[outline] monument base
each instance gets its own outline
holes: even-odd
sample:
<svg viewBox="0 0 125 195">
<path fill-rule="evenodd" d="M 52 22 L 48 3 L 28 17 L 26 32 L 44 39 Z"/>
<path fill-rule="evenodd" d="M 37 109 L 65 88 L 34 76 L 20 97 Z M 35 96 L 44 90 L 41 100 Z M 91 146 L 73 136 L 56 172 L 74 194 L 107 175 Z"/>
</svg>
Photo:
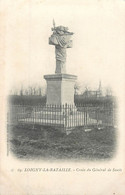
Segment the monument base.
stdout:
<svg viewBox="0 0 125 195">
<path fill-rule="evenodd" d="M 103 123 L 101 122 L 103 121 L 98 121 L 89 117 L 89 113 L 86 112 L 82 113 L 78 111 L 74 112 L 73 114 L 71 113 L 66 113 L 58 112 L 60 113 L 54 112 L 47 111 L 49 112 L 43 111 L 39 111 L 41 112 L 33 112 L 30 117 L 22 119 L 19 119 L 19 123 L 34 125 L 49 126 L 59 127 L 58 130 L 60 130 L 64 132 L 67 134 L 71 133 L 74 128 L 77 127 L 83 126 L 84 128 L 87 124 L 87 126 L 91 126 L 99 124 Z M 62 127 L 62 130 L 61 129 Z"/>
<path fill-rule="evenodd" d="M 47 105 L 63 105 L 67 104 L 74 105 L 74 85 L 77 78 L 77 76 L 68 74 L 55 74 L 51 75 L 44 75 L 44 77 L 47 82 Z"/>
</svg>

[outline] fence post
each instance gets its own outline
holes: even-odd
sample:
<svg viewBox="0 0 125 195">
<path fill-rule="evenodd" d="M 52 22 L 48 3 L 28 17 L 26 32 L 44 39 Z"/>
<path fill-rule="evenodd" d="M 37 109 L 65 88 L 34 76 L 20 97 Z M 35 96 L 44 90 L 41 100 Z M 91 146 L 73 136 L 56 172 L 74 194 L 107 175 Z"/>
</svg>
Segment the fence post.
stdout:
<svg viewBox="0 0 125 195">
<path fill-rule="evenodd" d="M 65 118 L 65 131 L 67 127 L 67 102 L 64 107 L 65 111 L 64 110 Z"/>
<path fill-rule="evenodd" d="M 58 122 L 57 120 L 57 116 L 58 112 L 57 114 L 58 110 L 57 111 L 58 108 L 56 104 L 55 105 L 55 109 L 54 114 L 55 112 L 54 116 L 55 114 L 55 121 L 56 127 Z"/>
</svg>

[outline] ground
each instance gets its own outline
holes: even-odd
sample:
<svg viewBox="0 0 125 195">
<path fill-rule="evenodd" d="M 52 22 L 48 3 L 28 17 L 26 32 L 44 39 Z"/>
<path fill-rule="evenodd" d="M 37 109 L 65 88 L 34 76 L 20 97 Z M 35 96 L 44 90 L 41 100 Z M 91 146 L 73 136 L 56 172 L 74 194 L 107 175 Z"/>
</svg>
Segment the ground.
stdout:
<svg viewBox="0 0 125 195">
<path fill-rule="evenodd" d="M 106 127 L 102 129 L 94 128 L 96 127 L 91 127 L 92 130 L 90 131 L 82 127 L 76 128 L 68 135 L 60 131 L 60 128 L 56 129 L 53 127 L 38 127 L 32 128 L 32 126 L 21 126 L 17 125 L 19 126 L 14 126 L 8 127 L 8 145 L 10 150 L 9 155 L 13 153 L 17 158 L 30 160 L 34 159 L 57 160 L 94 160 L 106 160 L 110 159 L 114 156 L 116 149 L 116 141 L 117 129 L 110 127 Z"/>
</svg>

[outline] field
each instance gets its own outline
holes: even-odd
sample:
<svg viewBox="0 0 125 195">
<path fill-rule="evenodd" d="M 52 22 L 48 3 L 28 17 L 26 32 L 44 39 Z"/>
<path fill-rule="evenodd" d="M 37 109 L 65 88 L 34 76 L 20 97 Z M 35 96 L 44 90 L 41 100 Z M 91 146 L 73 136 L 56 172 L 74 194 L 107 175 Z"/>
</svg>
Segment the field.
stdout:
<svg viewBox="0 0 125 195">
<path fill-rule="evenodd" d="M 32 126 L 16 126 L 8 126 L 8 144 L 10 149 L 10 153 L 13 153 L 17 158 L 31 160 L 35 159 L 52 160 L 91 160 L 89 161 L 98 160 L 107 160 L 112 158 L 115 153 L 116 147 L 116 141 L 117 129 L 110 127 L 106 127 L 102 129 L 98 129 L 93 127 L 92 126 L 91 131 L 87 131 L 82 127 L 76 128 L 68 135 L 60 131 L 60 129 L 56 129 L 53 127 L 42 127 L 38 126 L 33 129 Z"/>
</svg>

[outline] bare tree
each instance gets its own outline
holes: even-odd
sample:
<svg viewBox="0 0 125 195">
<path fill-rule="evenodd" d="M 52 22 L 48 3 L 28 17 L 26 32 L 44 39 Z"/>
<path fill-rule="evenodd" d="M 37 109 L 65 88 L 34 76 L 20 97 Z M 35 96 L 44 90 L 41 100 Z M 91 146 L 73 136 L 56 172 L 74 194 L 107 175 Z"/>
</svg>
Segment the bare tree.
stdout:
<svg viewBox="0 0 125 195">
<path fill-rule="evenodd" d="M 20 96 L 23 96 L 24 94 L 23 86 L 21 86 L 20 92 Z"/>
<path fill-rule="evenodd" d="M 105 95 L 108 96 L 112 96 L 112 89 L 110 87 L 106 87 L 105 91 Z"/>
<path fill-rule="evenodd" d="M 42 96 L 42 88 L 40 87 L 39 86 L 38 91 L 39 96 Z"/>
<path fill-rule="evenodd" d="M 29 95 L 31 95 L 32 97 L 33 93 L 33 87 L 31 86 L 29 86 Z"/>
</svg>

